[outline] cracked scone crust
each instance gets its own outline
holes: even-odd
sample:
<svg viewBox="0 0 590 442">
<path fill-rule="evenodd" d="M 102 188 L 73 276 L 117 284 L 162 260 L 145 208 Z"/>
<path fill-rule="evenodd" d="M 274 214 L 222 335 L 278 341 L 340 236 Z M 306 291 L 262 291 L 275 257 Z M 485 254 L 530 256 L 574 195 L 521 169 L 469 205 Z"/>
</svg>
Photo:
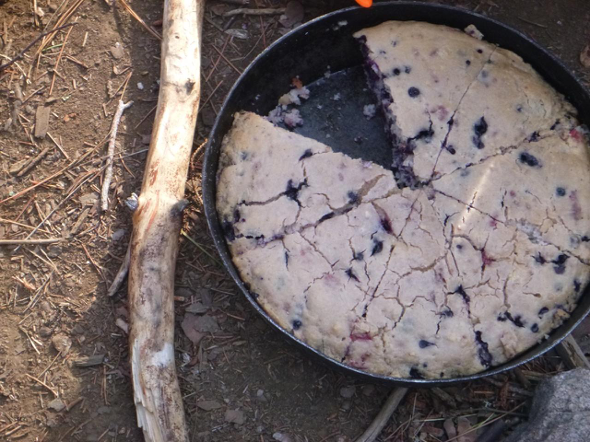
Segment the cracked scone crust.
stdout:
<svg viewBox="0 0 590 442">
<path fill-rule="evenodd" d="M 500 153 L 504 149 L 518 144 L 527 139 L 536 139 L 542 132 L 571 129 L 576 111 L 566 100 L 544 81 L 534 69 L 515 54 L 453 28 L 421 22 L 388 21 L 372 28 L 364 29 L 354 34 L 361 44 L 369 83 L 375 91 L 388 125 L 394 147 L 393 169 L 399 181 L 408 186 L 415 187 L 431 179 Z"/>
<path fill-rule="evenodd" d="M 387 69 L 409 98 L 388 103 L 395 145 L 411 145 L 411 155 L 402 155 L 393 173 L 379 166 L 333 152 L 328 146 L 281 129 L 251 113 L 236 113 L 233 128 L 223 141 L 217 196 L 217 207 L 235 265 L 253 296 L 281 327 L 334 360 L 371 373 L 404 378 L 443 378 L 471 374 L 504 363 L 542 340 L 569 316 L 588 281 L 590 257 L 590 191 L 588 143 L 570 105 L 515 55 L 448 28 L 407 22 L 402 26 L 388 24 L 389 42 L 403 57 L 397 58 L 385 47 L 374 52 L 380 54 L 378 70 Z M 509 77 L 513 79 L 502 101 L 481 100 L 481 94 L 497 94 L 496 85 Z M 427 72 L 437 49 L 444 52 L 442 68 Z M 366 45 L 383 40 L 381 32 L 365 31 Z M 407 94 L 411 83 L 419 80 L 422 87 L 415 98 Z M 454 43 L 440 49 L 441 31 Z M 465 72 L 455 73 L 458 60 L 465 64 Z M 509 106 L 514 112 L 505 114 L 500 106 Z"/>
</svg>

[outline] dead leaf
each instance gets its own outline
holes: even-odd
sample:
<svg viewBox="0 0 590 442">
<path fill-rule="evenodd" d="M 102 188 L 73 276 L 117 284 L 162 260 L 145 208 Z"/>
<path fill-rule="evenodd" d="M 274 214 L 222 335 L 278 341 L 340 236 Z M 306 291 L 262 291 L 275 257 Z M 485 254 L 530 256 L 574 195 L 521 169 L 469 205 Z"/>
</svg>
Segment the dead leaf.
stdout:
<svg viewBox="0 0 590 442">
<path fill-rule="evenodd" d="M 590 68 L 590 44 L 589 44 L 581 51 L 580 56 L 580 61 L 583 66 L 587 68 Z"/>
<path fill-rule="evenodd" d="M 204 336 L 204 334 L 199 332 L 195 329 L 195 322 L 198 317 L 192 314 L 188 313 L 184 317 L 181 326 L 182 329 L 185 334 L 193 344 L 197 345 Z"/>
<path fill-rule="evenodd" d="M 444 421 L 443 426 L 447 435 L 448 439 L 452 439 L 456 437 L 457 436 L 457 432 L 452 418 L 449 418 Z"/>
<path fill-rule="evenodd" d="M 186 307 L 185 311 L 189 313 L 200 314 L 206 313 L 209 309 L 209 308 L 205 306 L 200 302 L 196 302 Z"/>
<path fill-rule="evenodd" d="M 198 344 L 203 337 L 208 333 L 213 333 L 220 330 L 217 320 L 213 317 L 208 315 L 198 316 L 191 313 L 186 313 L 181 324 L 183 330 L 186 335 L 194 344 Z"/>
<path fill-rule="evenodd" d="M 457 442 L 476 442 L 477 436 L 477 431 L 470 431 L 472 426 L 469 420 L 465 417 L 458 417 L 457 420 L 457 429 L 458 435 Z"/>
<path fill-rule="evenodd" d="M 222 404 L 214 400 L 205 400 L 203 401 L 199 401 L 196 403 L 197 407 L 205 411 L 209 411 L 221 408 Z"/>
<path fill-rule="evenodd" d="M 279 21 L 285 28 L 290 28 L 297 23 L 302 22 L 304 15 L 304 9 L 301 3 L 297 1 L 290 1 L 287 5 L 284 14 L 280 16 Z"/>
<path fill-rule="evenodd" d="M 244 412 L 238 409 L 234 410 L 228 409 L 225 414 L 225 421 L 230 423 L 234 423 L 238 425 L 242 425 L 245 421 L 245 419 Z"/>
</svg>

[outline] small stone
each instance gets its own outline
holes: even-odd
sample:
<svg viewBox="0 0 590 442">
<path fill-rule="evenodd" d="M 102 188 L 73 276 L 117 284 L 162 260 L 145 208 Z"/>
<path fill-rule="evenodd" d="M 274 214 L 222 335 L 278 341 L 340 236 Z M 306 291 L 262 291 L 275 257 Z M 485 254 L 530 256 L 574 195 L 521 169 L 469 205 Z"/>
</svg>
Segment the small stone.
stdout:
<svg viewBox="0 0 590 442">
<path fill-rule="evenodd" d="M 340 396 L 344 398 L 348 399 L 352 398 L 355 394 L 356 390 L 356 387 L 354 386 L 349 386 L 347 387 L 342 387 L 340 390 Z"/>
<path fill-rule="evenodd" d="M 98 414 L 107 414 L 111 412 L 112 408 L 108 406 L 102 406 L 97 409 Z"/>
<path fill-rule="evenodd" d="M 367 397 L 373 395 L 375 391 L 375 386 L 373 385 L 365 385 L 362 389 L 362 394 Z"/>
<path fill-rule="evenodd" d="M 41 328 L 40 326 L 38 333 L 40 337 L 45 338 L 49 337 L 52 333 L 52 329 L 48 327 L 44 326 L 42 326 Z"/>
<path fill-rule="evenodd" d="M 55 349 L 59 352 L 64 356 L 68 353 L 71 347 L 72 343 L 71 339 L 63 333 L 61 333 L 54 336 L 51 341 Z"/>
<path fill-rule="evenodd" d="M 286 6 L 284 14 L 279 17 L 280 24 L 286 28 L 290 28 L 294 25 L 303 21 L 304 15 L 304 8 L 302 4 L 298 1 L 290 1 Z"/>
<path fill-rule="evenodd" d="M 110 48 L 111 55 L 117 60 L 122 58 L 125 55 L 124 50 L 122 46 L 119 42 L 116 42 L 115 45 Z"/>
<path fill-rule="evenodd" d="M 197 407 L 205 411 L 209 411 L 221 408 L 222 404 L 217 401 L 213 400 L 206 400 L 202 401 L 199 401 L 196 403 Z"/>
<path fill-rule="evenodd" d="M 182 287 L 175 289 L 175 296 L 181 296 L 179 297 L 189 298 L 193 295 L 193 291 L 189 288 L 185 287 Z"/>
<path fill-rule="evenodd" d="M 272 435 L 272 436 L 275 441 L 282 442 L 292 442 L 292 439 L 290 435 L 278 432 L 277 432 Z"/>
<path fill-rule="evenodd" d="M 528 422 L 518 426 L 512 434 L 507 438 L 505 442 L 535 442 L 540 441 L 547 442 L 586 441 L 590 432 L 590 420 L 588 416 L 590 412 L 590 370 L 584 369 L 576 369 L 561 373 L 546 380 L 537 387 L 529 416 Z"/>
<path fill-rule="evenodd" d="M 47 251 L 47 255 L 51 258 L 56 258 L 60 256 L 62 252 L 62 247 L 58 245 L 53 244 L 48 246 Z"/>
<path fill-rule="evenodd" d="M 66 407 L 65 403 L 59 398 L 56 398 L 49 402 L 47 407 L 56 411 L 59 412 L 65 409 Z"/>
<path fill-rule="evenodd" d="M 140 90 L 144 90 L 144 86 L 142 82 L 138 82 L 137 84 L 137 88 Z"/>
<path fill-rule="evenodd" d="M 116 242 L 122 239 L 124 236 L 126 232 L 126 229 L 119 229 L 112 233 L 112 240 Z"/>
<path fill-rule="evenodd" d="M 84 329 L 80 324 L 76 324 L 71 330 L 71 333 L 75 335 L 81 335 L 84 333 Z"/>
<path fill-rule="evenodd" d="M 237 425 L 242 425 L 245 421 L 245 419 L 244 412 L 238 409 L 234 410 L 228 409 L 225 414 L 224 418 L 226 422 L 233 423 Z"/>
</svg>

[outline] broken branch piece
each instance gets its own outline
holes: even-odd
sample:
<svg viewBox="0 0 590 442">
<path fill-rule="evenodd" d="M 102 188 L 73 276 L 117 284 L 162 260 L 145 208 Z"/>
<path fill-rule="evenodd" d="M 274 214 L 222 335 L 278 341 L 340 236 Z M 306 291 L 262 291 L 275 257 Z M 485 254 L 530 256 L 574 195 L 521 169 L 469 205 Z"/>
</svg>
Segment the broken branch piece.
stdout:
<svg viewBox="0 0 590 442">
<path fill-rule="evenodd" d="M 184 193 L 200 97 L 200 67 L 201 35 L 204 0 L 167 0 L 164 9 L 160 89 L 156 114 L 141 192 L 133 218 L 133 231 L 130 247 L 129 285 L 131 369 L 138 425 L 143 429 L 145 440 L 149 442 L 188 442 L 181 392 L 179 388 L 174 358 L 174 281 Z"/>
</svg>

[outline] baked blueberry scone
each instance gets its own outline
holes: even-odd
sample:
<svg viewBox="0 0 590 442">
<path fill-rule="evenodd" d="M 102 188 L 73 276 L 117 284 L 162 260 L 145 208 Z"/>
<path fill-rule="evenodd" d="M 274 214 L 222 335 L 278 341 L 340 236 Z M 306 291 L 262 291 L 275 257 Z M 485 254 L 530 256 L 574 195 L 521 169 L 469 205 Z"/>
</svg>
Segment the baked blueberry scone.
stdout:
<svg viewBox="0 0 590 442">
<path fill-rule="evenodd" d="M 252 295 L 281 327 L 334 360 L 371 373 L 403 378 L 442 378 L 473 374 L 507 361 L 544 339 L 570 315 L 590 277 L 590 161 L 588 136 L 575 117 L 575 110 L 516 55 L 454 29 L 417 22 L 389 22 L 354 34 L 363 43 L 371 83 L 386 117 L 396 159 L 390 171 L 376 164 L 346 156 L 321 143 L 277 127 L 262 117 L 246 112 L 236 113 L 233 127 L 223 140 L 217 186 L 217 209 L 235 265 Z"/>
<path fill-rule="evenodd" d="M 396 177 L 406 185 L 415 186 L 430 180 L 433 174 L 444 174 L 502 152 L 505 147 L 517 145 L 528 138 L 537 139 L 543 132 L 564 128 L 571 129 L 574 109 L 527 64 L 518 55 L 471 36 L 457 29 L 420 22 L 389 21 L 372 28 L 362 30 L 354 34 L 361 44 L 366 60 L 367 76 L 387 120 L 394 147 L 394 170 Z"/>
</svg>

